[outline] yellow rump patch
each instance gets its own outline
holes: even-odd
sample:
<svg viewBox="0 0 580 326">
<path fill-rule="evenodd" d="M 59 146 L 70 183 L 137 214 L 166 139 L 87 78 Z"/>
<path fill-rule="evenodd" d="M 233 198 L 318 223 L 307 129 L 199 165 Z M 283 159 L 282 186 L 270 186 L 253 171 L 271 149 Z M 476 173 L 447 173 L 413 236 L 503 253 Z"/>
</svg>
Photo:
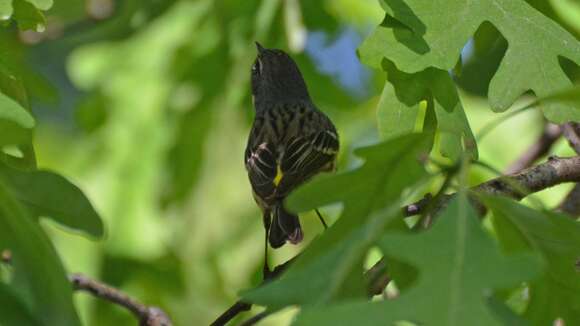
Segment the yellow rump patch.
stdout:
<svg viewBox="0 0 580 326">
<path fill-rule="evenodd" d="M 276 186 L 278 186 L 281 181 L 282 177 L 283 177 L 283 173 L 280 167 L 280 165 L 277 165 L 277 173 L 273 181 L 273 184 Z"/>
</svg>

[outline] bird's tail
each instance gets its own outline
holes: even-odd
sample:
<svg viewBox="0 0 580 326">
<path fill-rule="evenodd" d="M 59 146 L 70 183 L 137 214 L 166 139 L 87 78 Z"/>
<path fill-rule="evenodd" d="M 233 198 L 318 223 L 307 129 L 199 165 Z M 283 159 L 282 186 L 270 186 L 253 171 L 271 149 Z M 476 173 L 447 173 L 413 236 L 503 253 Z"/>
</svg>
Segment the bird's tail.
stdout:
<svg viewBox="0 0 580 326">
<path fill-rule="evenodd" d="M 288 212 L 283 206 L 282 201 L 276 203 L 273 212 L 273 218 L 270 229 L 269 236 L 269 243 L 274 248 L 279 248 L 287 241 L 295 245 L 303 240 L 303 234 L 298 217 L 298 215 Z"/>
</svg>

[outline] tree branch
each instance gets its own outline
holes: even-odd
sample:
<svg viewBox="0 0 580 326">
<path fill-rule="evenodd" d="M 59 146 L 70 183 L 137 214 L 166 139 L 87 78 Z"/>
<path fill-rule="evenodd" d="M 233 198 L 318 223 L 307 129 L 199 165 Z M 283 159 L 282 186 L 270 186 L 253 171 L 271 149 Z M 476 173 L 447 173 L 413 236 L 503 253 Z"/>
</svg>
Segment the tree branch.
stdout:
<svg viewBox="0 0 580 326">
<path fill-rule="evenodd" d="M 390 283 L 391 279 L 387 274 L 386 263 L 384 257 L 383 257 L 369 269 L 365 272 L 364 276 L 367 281 L 368 296 L 370 297 L 381 294 L 389 283 Z"/>
<path fill-rule="evenodd" d="M 472 188 L 476 191 L 491 194 L 507 196 L 520 200 L 528 195 L 551 187 L 562 183 L 571 182 L 580 182 L 580 155 L 574 157 L 566 158 L 550 157 L 548 161 L 531 168 L 526 169 L 513 175 L 503 176 L 489 181 Z"/>
<path fill-rule="evenodd" d="M 515 199 L 520 200 L 528 195 L 562 183 L 571 182 L 580 182 L 580 156 L 566 158 L 550 157 L 548 161 L 515 174 L 503 176 L 493 179 L 471 188 L 472 191 L 488 194 L 507 196 Z M 403 207 L 403 212 L 405 216 L 411 216 L 423 213 L 432 197 L 428 196 L 412 204 Z M 437 204 L 440 206 L 446 203 L 453 195 L 446 195 L 441 198 L 442 203 Z"/>
<path fill-rule="evenodd" d="M 68 275 L 74 291 L 84 291 L 90 293 L 94 296 L 124 307 L 133 313 L 139 321 L 139 326 L 172 326 L 172 322 L 166 313 L 160 308 L 151 306 L 147 306 L 143 304 L 117 289 L 81 274 L 76 273 Z M 11 264 L 12 260 L 12 252 L 8 249 L 4 249 L 0 251 L 0 263 Z"/>
<path fill-rule="evenodd" d="M 77 291 L 86 291 L 97 297 L 111 302 L 124 307 L 133 313 L 139 320 L 139 326 L 171 326 L 172 322 L 166 314 L 160 308 L 147 306 L 137 301 L 119 290 L 99 282 L 81 274 L 73 274 L 68 277 L 73 285 L 73 289 Z"/>
<path fill-rule="evenodd" d="M 512 163 L 506 170 L 505 174 L 511 174 L 516 173 L 530 166 L 541 157 L 547 154 L 552 146 L 560 137 L 563 133 L 559 125 L 547 122 L 544 127 L 544 129 L 538 139 L 521 155 L 519 159 Z"/>
</svg>

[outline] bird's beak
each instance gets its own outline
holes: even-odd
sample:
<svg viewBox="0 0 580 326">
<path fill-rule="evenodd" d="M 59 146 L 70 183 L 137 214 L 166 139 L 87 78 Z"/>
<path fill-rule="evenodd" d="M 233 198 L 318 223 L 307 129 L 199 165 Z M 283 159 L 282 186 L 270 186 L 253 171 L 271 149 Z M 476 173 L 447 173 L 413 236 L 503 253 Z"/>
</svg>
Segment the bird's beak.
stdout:
<svg viewBox="0 0 580 326">
<path fill-rule="evenodd" d="M 255 43 L 257 48 L 258 54 L 262 53 L 265 49 L 264 48 L 261 44 L 256 41 Z"/>
</svg>

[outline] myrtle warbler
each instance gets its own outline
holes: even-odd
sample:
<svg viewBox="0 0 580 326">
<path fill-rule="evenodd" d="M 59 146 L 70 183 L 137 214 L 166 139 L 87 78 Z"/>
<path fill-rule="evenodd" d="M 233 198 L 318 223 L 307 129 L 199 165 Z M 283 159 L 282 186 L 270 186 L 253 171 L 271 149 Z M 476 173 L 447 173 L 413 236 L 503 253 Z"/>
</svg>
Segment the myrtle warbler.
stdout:
<svg viewBox="0 0 580 326">
<path fill-rule="evenodd" d="M 336 157 L 339 149 L 339 139 L 334 125 L 326 115 L 317 109 L 311 100 L 304 80 L 296 64 L 288 54 L 279 49 L 266 49 L 256 42 L 258 55 L 251 69 L 251 78 L 253 101 L 256 113 L 245 153 L 245 163 L 255 200 L 263 212 L 263 219 L 266 232 L 266 251 L 268 241 L 273 248 L 281 247 L 287 241 L 297 245 L 304 237 L 297 215 L 289 212 L 284 208 L 283 202 L 290 192 L 319 172 L 334 170 Z"/>
</svg>

